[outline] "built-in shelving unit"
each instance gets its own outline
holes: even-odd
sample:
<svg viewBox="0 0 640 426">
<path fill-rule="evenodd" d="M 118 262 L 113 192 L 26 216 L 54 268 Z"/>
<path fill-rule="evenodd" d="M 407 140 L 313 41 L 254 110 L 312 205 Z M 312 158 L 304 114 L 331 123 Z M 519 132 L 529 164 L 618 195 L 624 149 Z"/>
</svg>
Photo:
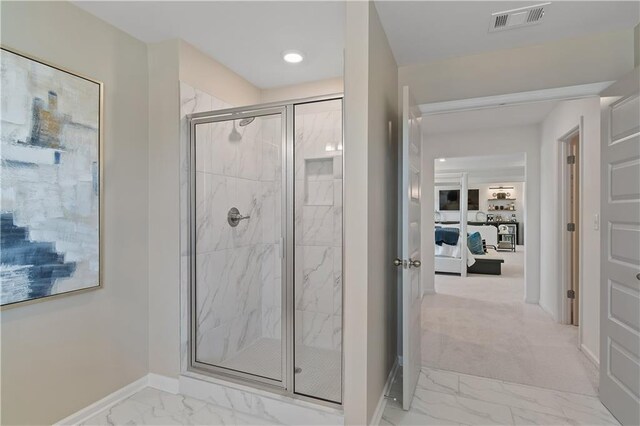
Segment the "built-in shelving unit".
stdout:
<svg viewBox="0 0 640 426">
<path fill-rule="evenodd" d="M 487 200 L 491 203 L 488 206 L 488 211 L 493 212 L 516 212 L 515 205 L 516 198 L 490 198 Z M 503 202 L 510 202 L 507 204 L 501 202 Z"/>
</svg>

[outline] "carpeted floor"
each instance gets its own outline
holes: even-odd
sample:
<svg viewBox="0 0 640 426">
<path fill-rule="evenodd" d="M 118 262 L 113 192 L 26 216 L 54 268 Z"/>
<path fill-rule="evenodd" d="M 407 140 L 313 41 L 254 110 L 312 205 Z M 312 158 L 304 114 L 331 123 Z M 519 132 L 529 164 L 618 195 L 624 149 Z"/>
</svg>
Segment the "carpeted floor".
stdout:
<svg viewBox="0 0 640 426">
<path fill-rule="evenodd" d="M 598 370 L 577 347 L 578 327 L 556 324 L 551 317 L 537 305 L 524 303 L 524 281 L 523 277 L 524 247 L 518 246 L 517 253 L 499 252 L 505 260 L 500 276 L 470 274 L 467 278 L 445 275 L 435 275 L 436 295 L 426 295 L 423 302 L 422 323 L 422 357 L 424 366 L 545 388 L 597 396 Z"/>
</svg>

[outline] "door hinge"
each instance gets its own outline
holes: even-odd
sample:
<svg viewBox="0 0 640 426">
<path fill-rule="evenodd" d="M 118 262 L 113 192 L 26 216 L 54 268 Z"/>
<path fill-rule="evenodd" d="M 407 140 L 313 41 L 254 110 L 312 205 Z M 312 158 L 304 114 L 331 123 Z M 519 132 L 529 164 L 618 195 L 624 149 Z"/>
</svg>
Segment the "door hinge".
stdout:
<svg viewBox="0 0 640 426">
<path fill-rule="evenodd" d="M 574 155 L 570 155 L 568 156 L 567 157 L 567 164 L 572 165 L 576 163 L 576 156 Z"/>
<path fill-rule="evenodd" d="M 576 228 L 575 223 L 568 223 L 567 226 L 567 231 L 571 232 L 575 232 Z"/>
<path fill-rule="evenodd" d="M 567 293 L 567 298 L 571 299 L 575 299 L 575 291 L 573 290 L 568 290 Z"/>
</svg>

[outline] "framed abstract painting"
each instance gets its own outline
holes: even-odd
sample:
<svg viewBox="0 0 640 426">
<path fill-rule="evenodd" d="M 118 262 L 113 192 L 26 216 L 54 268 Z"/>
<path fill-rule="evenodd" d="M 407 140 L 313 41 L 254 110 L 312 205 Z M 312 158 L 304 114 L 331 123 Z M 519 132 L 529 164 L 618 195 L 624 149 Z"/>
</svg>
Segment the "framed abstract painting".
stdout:
<svg viewBox="0 0 640 426">
<path fill-rule="evenodd" d="M 2 46 L 0 53 L 1 76 L 0 109 L 0 303 L 3 307 L 83 290 L 98 288 L 102 285 L 101 275 L 102 157 L 102 110 L 103 88 L 102 83 L 30 57 Z"/>
</svg>

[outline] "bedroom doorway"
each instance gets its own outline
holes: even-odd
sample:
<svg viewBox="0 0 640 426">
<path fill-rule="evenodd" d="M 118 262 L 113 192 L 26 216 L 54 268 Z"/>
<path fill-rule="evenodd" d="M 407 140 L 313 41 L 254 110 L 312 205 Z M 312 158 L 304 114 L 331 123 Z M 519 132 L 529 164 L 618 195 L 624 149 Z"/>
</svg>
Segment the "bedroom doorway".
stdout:
<svg viewBox="0 0 640 426">
<path fill-rule="evenodd" d="M 506 254 L 524 252 L 526 215 L 526 153 L 514 153 L 463 157 L 447 157 L 437 158 L 434 163 L 434 217 L 436 237 L 434 268 L 435 274 L 449 274 L 464 277 L 468 274 L 480 274 L 500 276 L 505 262 Z M 467 245 L 457 243 L 463 240 L 463 235 L 467 236 Z M 523 274 L 522 279 L 525 287 Z"/>
<path fill-rule="evenodd" d="M 537 205 L 529 200 L 526 152 L 504 153 L 499 149 L 485 150 L 483 155 L 438 157 L 433 163 L 434 170 L 433 199 L 434 229 L 431 243 L 434 248 L 434 292 L 425 296 L 423 315 L 423 364 L 430 368 L 539 386 L 544 384 L 535 380 L 536 373 L 531 366 L 535 365 L 534 356 L 542 355 L 542 341 L 534 342 L 532 336 L 540 335 L 535 325 L 548 319 L 542 309 L 529 309 L 525 303 L 525 262 L 528 252 L 528 235 L 524 231 L 528 221 L 527 211 L 536 209 Z M 479 132 L 461 134 L 454 129 L 446 133 L 427 133 L 432 143 L 439 145 L 446 140 L 458 144 L 470 145 L 478 141 Z M 502 129 L 487 132 L 488 139 L 513 138 L 511 134 L 502 136 Z M 526 134 L 523 130 L 520 134 L 521 140 L 533 139 L 536 133 Z M 525 309 L 529 316 L 521 317 Z"/>
</svg>

